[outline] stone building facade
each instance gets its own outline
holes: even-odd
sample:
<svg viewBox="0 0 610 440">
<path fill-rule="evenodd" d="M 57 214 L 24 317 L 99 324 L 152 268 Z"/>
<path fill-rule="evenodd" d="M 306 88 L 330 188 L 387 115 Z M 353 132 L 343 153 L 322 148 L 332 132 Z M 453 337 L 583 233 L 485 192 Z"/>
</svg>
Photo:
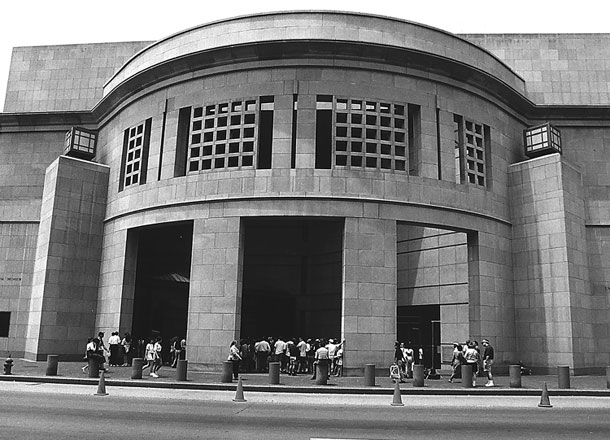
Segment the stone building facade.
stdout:
<svg viewBox="0 0 610 440">
<path fill-rule="evenodd" d="M 453 341 L 490 339 L 501 367 L 521 360 L 541 372 L 569 364 L 577 374 L 598 370 L 610 363 L 609 319 L 610 263 L 610 35 L 455 35 L 423 25 L 387 17 L 335 12 L 285 12 L 227 19 L 185 30 L 158 41 L 14 48 L 4 111 L 0 116 L 0 353 L 35 359 L 58 353 L 65 359 L 81 357 L 87 337 L 99 331 L 131 332 L 141 339 L 156 334 L 187 337 L 189 362 L 214 370 L 223 362 L 231 340 L 269 336 L 345 338 L 345 371 L 356 374 L 366 363 L 391 364 L 395 339 L 424 347 L 429 366 L 448 361 Z M 532 158 L 525 156 L 524 130 L 547 122 L 560 130 L 563 151 Z M 96 137 L 96 152 L 91 161 L 65 153 L 66 132 L 75 126 Z"/>
</svg>

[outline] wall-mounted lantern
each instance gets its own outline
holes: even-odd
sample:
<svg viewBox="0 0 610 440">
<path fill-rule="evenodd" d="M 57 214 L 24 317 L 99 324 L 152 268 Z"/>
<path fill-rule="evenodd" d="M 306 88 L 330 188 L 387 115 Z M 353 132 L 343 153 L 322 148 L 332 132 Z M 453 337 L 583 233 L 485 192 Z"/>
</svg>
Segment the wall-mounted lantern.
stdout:
<svg viewBox="0 0 610 440">
<path fill-rule="evenodd" d="M 537 126 L 531 127 L 524 130 L 524 137 L 525 153 L 527 157 L 532 158 L 553 153 L 562 153 L 561 136 L 560 131 L 548 123 Z"/>
<path fill-rule="evenodd" d="M 87 160 L 92 160 L 96 153 L 97 132 L 95 131 L 77 127 L 73 127 L 66 133 L 64 154 L 68 156 L 74 157 Z"/>
</svg>

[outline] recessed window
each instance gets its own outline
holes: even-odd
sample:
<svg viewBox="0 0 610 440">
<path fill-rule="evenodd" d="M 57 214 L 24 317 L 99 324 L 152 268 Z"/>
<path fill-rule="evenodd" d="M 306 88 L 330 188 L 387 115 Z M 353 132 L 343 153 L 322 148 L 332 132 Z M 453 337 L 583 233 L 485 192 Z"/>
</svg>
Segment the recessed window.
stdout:
<svg viewBox="0 0 610 440">
<path fill-rule="evenodd" d="M 188 169 L 190 173 L 199 172 L 203 170 L 253 167 L 255 154 L 259 156 L 271 157 L 272 127 L 266 127 L 272 124 L 272 118 L 274 102 L 272 95 L 256 99 L 246 99 L 229 102 L 224 102 L 193 108 L 191 114 L 192 128 L 191 143 L 188 147 Z M 254 151 L 258 140 L 259 151 Z M 264 149 L 260 150 L 261 141 L 264 145 Z M 262 137 L 262 134 L 270 134 Z"/>
<path fill-rule="evenodd" d="M 489 164 L 488 157 L 490 131 L 489 126 L 465 119 L 462 115 L 454 115 L 454 121 L 455 179 L 456 183 L 468 183 L 483 187 L 486 187 L 488 182 Z"/>
<path fill-rule="evenodd" d="M 316 107 L 316 168 L 330 168 L 331 162 L 334 167 L 361 168 L 395 171 L 406 171 L 408 131 L 405 120 L 405 105 L 388 102 L 382 102 L 318 95 Z M 329 159 L 334 155 L 334 160 Z M 393 159 L 399 157 L 398 161 Z"/>
<path fill-rule="evenodd" d="M 4 312 L 0 312 L 0 337 L 9 337 L 10 319 L 11 312 L 2 311 Z"/>
<path fill-rule="evenodd" d="M 120 182 L 119 185 L 119 192 L 125 188 L 133 185 L 146 183 L 146 176 L 149 146 L 152 121 L 152 117 L 145 121 L 124 131 L 124 140 Z"/>
</svg>

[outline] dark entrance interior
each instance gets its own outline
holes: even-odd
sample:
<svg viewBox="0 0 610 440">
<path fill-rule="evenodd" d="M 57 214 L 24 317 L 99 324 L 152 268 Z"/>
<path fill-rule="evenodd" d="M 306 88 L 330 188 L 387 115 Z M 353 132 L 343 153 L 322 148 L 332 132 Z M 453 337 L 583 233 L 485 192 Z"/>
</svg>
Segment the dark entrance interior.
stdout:
<svg viewBox="0 0 610 440">
<path fill-rule="evenodd" d="M 255 338 L 272 336 L 313 338 L 324 337 L 340 337 L 342 279 L 342 265 L 343 219 L 285 218 L 245 219 L 245 233 L 241 330 L 241 338 Z"/>
<path fill-rule="evenodd" d="M 404 342 L 406 346 L 410 343 L 416 352 L 419 347 L 423 348 L 424 354 L 423 360 L 426 368 L 434 368 L 438 369 L 441 367 L 440 350 L 440 305 L 418 305 L 416 306 L 397 306 L 397 341 Z"/>
<path fill-rule="evenodd" d="M 173 336 L 186 337 L 191 256 L 193 229 L 192 222 L 176 223 L 137 229 L 137 262 L 135 288 L 135 296 L 132 333 L 137 338 L 146 338 L 159 335 L 164 339 L 164 350 L 168 345 L 167 341 Z"/>
</svg>

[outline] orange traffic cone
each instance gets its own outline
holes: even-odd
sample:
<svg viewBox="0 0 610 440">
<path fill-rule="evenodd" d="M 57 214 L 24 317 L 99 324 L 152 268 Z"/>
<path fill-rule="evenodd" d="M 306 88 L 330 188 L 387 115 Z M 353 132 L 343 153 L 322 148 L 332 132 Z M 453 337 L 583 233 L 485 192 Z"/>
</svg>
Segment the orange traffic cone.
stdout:
<svg viewBox="0 0 610 440">
<path fill-rule="evenodd" d="M 390 406 L 404 406 L 404 404 L 402 403 L 400 387 L 399 382 L 400 381 L 396 380 L 395 385 L 393 400 L 393 401 Z"/>
<path fill-rule="evenodd" d="M 105 376 L 104 371 L 100 371 L 100 376 L 97 393 L 94 395 L 99 396 L 105 396 L 109 394 L 107 392 L 106 394 L 105 383 Z"/>
<path fill-rule="evenodd" d="M 240 376 L 237 385 L 235 397 L 233 400 L 235 402 L 246 402 L 246 400 L 244 397 L 243 390 L 242 379 Z"/>
<path fill-rule="evenodd" d="M 542 390 L 541 399 L 539 405 L 538 403 L 538 407 L 551 408 L 553 407 L 550 403 L 547 387 L 546 382 L 544 382 Z"/>
</svg>

